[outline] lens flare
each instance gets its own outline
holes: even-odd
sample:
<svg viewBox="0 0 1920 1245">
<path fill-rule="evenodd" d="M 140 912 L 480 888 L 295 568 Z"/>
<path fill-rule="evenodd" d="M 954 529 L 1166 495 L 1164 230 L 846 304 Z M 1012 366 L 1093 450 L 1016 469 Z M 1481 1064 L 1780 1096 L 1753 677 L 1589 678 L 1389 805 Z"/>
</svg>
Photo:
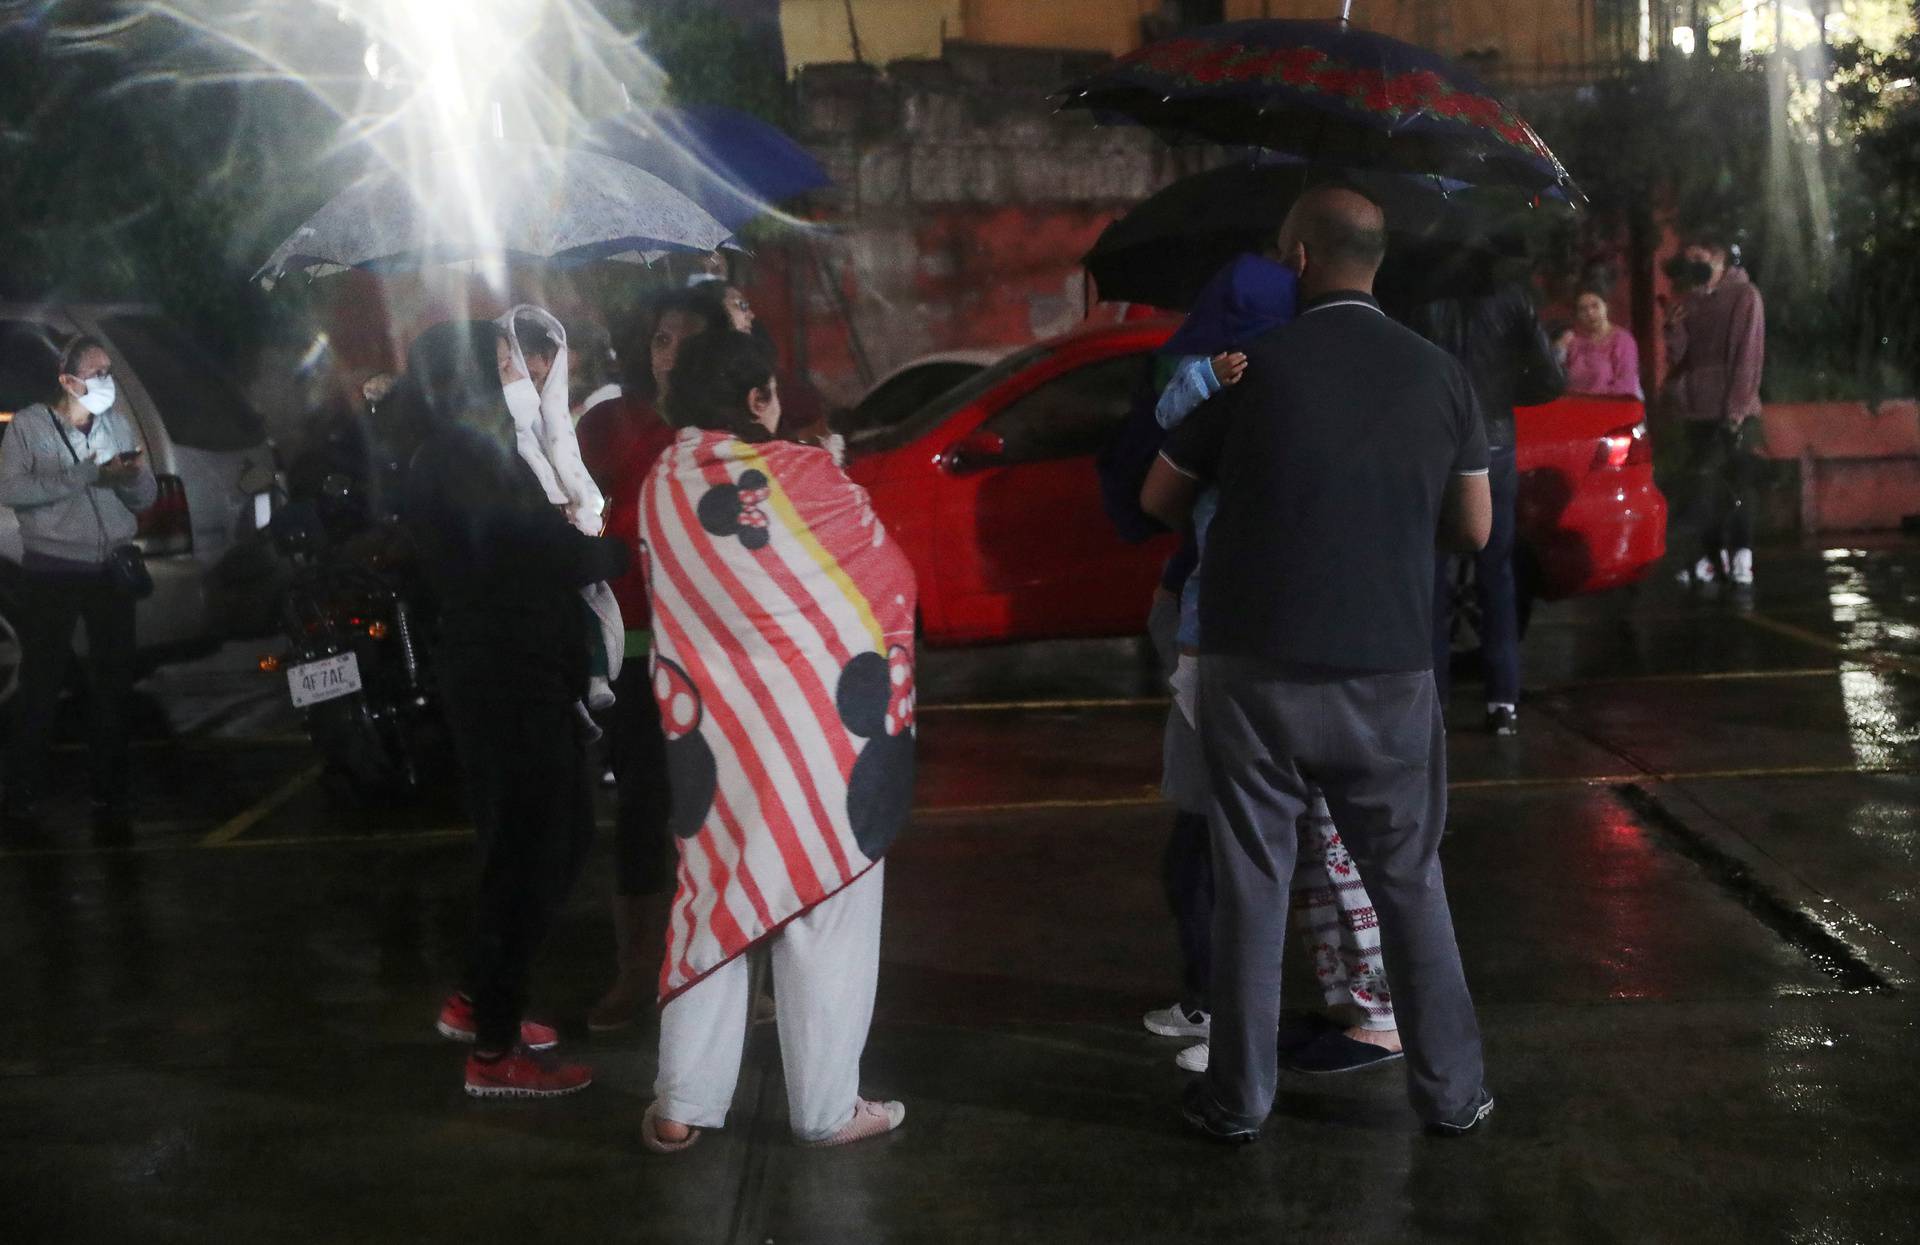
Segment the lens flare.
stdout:
<svg viewBox="0 0 1920 1245">
<path fill-rule="evenodd" d="M 494 222 L 501 144 L 510 144 L 516 160 L 544 160 L 554 167 L 532 170 L 532 181 L 560 176 L 560 152 L 581 140 L 592 122 L 633 109 L 653 109 L 663 101 L 667 77 L 645 52 L 636 33 L 620 30 L 586 0 L 138 0 L 109 22 L 60 24 L 75 5 L 45 6 L 59 47 L 66 52 L 112 51 L 132 70 L 118 76 L 116 90 L 192 89 L 219 84 L 283 84 L 322 103 L 335 128 L 322 142 L 301 144 L 318 155 L 297 187 L 260 187 L 261 198 L 298 199 L 310 211 L 357 174 L 383 170 L 399 178 L 450 223 L 448 232 L 477 241 L 469 262 L 497 291 L 506 287 L 506 257 Z M 526 184 L 530 170 L 519 168 L 517 181 Z"/>
</svg>

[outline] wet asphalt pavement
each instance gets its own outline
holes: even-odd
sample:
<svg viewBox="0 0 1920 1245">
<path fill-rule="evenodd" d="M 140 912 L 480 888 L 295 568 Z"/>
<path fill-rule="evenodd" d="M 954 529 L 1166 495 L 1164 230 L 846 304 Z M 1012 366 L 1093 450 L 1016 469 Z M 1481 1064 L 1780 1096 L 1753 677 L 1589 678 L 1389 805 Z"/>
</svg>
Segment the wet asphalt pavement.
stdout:
<svg viewBox="0 0 1920 1245">
<path fill-rule="evenodd" d="M 0 1242 L 771 1241 L 1910 1241 L 1920 1229 L 1920 1006 L 1920 543 L 1882 542 L 1763 551 L 1753 599 L 1693 596 L 1670 583 L 1540 610 L 1527 644 L 1523 734 L 1498 742 L 1478 733 L 1472 687 L 1455 695 L 1452 825 L 1443 856 L 1499 1109 L 1481 1135 L 1453 1143 L 1419 1135 L 1397 1066 L 1338 1078 L 1286 1077 L 1264 1140 L 1233 1151 L 1196 1141 L 1177 1118 L 1179 1043 L 1148 1036 L 1138 1016 L 1172 1000 L 1176 954 L 1155 871 L 1168 816 L 1154 797 L 1162 704 L 1132 644 L 1055 645 L 928 655 L 924 662 L 920 812 L 890 859 L 879 1007 L 866 1059 L 866 1090 L 908 1103 L 900 1133 L 842 1151 L 804 1151 L 789 1142 L 772 1030 L 755 1031 L 731 1126 L 675 1160 L 644 1153 L 636 1132 L 654 1074 L 652 1023 L 588 1041 L 582 1015 L 612 973 L 607 836 L 540 964 L 536 1001 L 599 1078 L 583 1096 L 541 1104 L 473 1103 L 460 1092 L 461 1053 L 435 1036 L 431 1021 L 460 961 L 469 843 L 450 791 L 403 812 L 358 809 L 327 788 L 275 683 L 238 650 L 148 679 L 134 846 L 98 850 L 87 837 L 77 761 L 47 848 L 0 851 Z"/>
</svg>

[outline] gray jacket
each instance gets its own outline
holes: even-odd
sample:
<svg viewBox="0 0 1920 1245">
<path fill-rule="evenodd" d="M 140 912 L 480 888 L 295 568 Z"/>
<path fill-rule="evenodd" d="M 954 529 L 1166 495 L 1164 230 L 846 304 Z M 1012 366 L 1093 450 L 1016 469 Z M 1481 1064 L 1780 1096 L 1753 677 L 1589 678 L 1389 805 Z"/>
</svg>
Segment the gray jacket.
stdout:
<svg viewBox="0 0 1920 1245">
<path fill-rule="evenodd" d="M 0 504 L 13 508 L 18 518 L 24 552 L 76 563 L 103 565 L 113 548 L 131 541 L 137 532 L 136 513 L 154 504 L 158 490 L 150 465 L 143 460 L 137 478 L 115 489 L 98 483 L 99 464 L 91 460 L 87 438 L 69 426 L 45 404 L 35 404 L 16 413 L 0 442 Z M 139 449 L 141 444 L 128 416 L 117 407 L 100 416 L 102 441 L 110 441 L 116 454 Z"/>
</svg>

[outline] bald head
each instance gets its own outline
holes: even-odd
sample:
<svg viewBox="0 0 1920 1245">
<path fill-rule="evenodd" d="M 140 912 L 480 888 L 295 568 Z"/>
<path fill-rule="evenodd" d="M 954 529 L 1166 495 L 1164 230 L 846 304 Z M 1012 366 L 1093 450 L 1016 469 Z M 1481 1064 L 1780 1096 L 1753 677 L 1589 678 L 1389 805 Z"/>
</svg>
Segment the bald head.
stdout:
<svg viewBox="0 0 1920 1245">
<path fill-rule="evenodd" d="M 1323 185 L 1307 191 L 1295 203 L 1282 226 L 1279 237 L 1280 259 L 1300 269 L 1303 295 L 1310 298 L 1335 290 L 1369 291 L 1385 254 L 1387 243 L 1384 214 L 1375 202 L 1351 188 Z"/>
</svg>

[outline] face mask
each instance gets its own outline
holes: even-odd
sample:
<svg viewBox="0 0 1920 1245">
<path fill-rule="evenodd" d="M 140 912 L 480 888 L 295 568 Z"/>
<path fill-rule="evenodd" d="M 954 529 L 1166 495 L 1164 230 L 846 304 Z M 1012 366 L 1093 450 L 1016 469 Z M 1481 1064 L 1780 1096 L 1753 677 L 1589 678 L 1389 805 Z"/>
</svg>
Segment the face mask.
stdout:
<svg viewBox="0 0 1920 1245">
<path fill-rule="evenodd" d="M 91 414 L 97 416 L 102 415 L 114 405 L 116 400 L 116 390 L 112 377 L 95 377 L 85 381 L 85 393 L 77 398 L 80 405 Z"/>
<path fill-rule="evenodd" d="M 538 426 L 541 416 L 539 395 L 530 378 L 522 377 L 503 386 L 503 395 L 511 417 L 515 425 L 522 428 Z"/>
<path fill-rule="evenodd" d="M 1713 277 L 1713 270 L 1711 265 L 1704 261 L 1689 261 L 1684 270 L 1689 282 L 1698 286 L 1704 286 L 1711 282 Z"/>
</svg>

